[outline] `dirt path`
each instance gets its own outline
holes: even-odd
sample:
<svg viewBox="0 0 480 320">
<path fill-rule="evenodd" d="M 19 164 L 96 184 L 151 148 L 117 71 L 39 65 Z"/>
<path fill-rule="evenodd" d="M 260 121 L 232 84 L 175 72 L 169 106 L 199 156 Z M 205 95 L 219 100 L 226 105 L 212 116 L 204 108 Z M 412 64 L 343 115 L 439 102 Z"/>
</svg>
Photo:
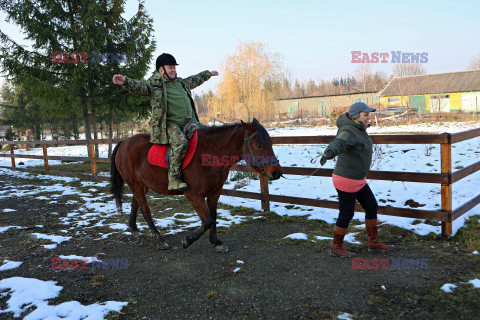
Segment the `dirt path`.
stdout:
<svg viewBox="0 0 480 320">
<path fill-rule="evenodd" d="M 50 203 L 52 199 L 12 195 L 7 198 L 0 198 L 0 226 L 21 226 L 27 229 L 11 229 L 0 233 L 1 259 L 25 262 L 19 268 L 0 272 L 0 279 L 17 276 L 57 281 L 64 288 L 52 304 L 75 300 L 83 304 L 112 300 L 130 302 L 120 313 L 110 313 L 108 319 L 331 319 L 347 311 L 353 319 L 474 319 L 480 313 L 480 290 L 467 285 L 459 285 L 457 292 L 447 293 L 439 289 L 443 284 L 464 282 L 480 277 L 480 258 L 466 253 L 463 244 L 435 240 L 393 227 L 385 227 L 385 242 L 396 245 L 396 251 L 386 254 L 368 252 L 365 245 L 346 245 L 364 260 L 383 259 L 386 269 L 359 269 L 352 265 L 352 260 L 330 257 L 327 252 L 332 241 L 283 240 L 286 235 L 299 232 L 311 235 L 328 235 L 333 226 L 317 221 L 311 221 L 301 218 L 283 218 L 270 213 L 260 214 L 264 218 L 252 219 L 227 229 L 221 227 L 219 235 L 231 249 L 225 254 L 216 253 L 205 235 L 185 251 L 180 244 L 185 232 L 165 236 L 173 248 L 161 251 L 147 231 L 138 240 L 119 232 L 98 241 L 100 233 L 112 232 L 109 228 L 84 228 L 80 226 L 63 224 L 66 216 L 83 203 L 74 204 L 68 196 L 57 198 L 57 203 Z M 72 254 L 86 257 L 97 256 L 105 261 L 122 261 L 123 265 L 116 265 L 114 269 L 97 269 L 53 270 L 51 257 Z M 0 176 L 0 191 L 33 185 L 49 183 L 43 180 L 13 178 L 8 176 Z M 61 243 L 54 249 L 44 249 L 45 241 L 31 236 L 35 232 L 73 236 L 71 240 Z M 0 309 L 6 309 L 6 296 L 0 298 Z M 118 217 L 118 223 L 126 223 L 128 215 Z M 0 314 L 0 319 L 10 319 L 13 314 Z M 17 210 L 10 213 L 1 213 L 6 208 Z M 365 244 L 365 236 L 358 239 Z M 259 214 L 246 212 L 253 217 Z"/>
</svg>

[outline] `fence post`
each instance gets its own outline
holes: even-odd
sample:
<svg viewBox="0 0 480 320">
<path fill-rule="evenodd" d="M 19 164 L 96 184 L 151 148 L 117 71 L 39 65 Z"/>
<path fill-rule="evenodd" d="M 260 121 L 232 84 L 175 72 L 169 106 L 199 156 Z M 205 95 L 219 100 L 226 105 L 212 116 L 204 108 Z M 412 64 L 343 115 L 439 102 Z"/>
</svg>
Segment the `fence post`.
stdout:
<svg viewBox="0 0 480 320">
<path fill-rule="evenodd" d="M 44 162 L 45 170 L 49 170 L 49 167 L 47 155 L 47 145 L 45 144 L 43 144 L 43 148 Z"/>
<path fill-rule="evenodd" d="M 442 211 L 446 212 L 449 217 L 449 221 L 445 222 L 442 222 L 441 228 L 442 230 L 442 239 L 447 240 L 452 233 L 452 223 L 451 219 L 452 207 L 452 186 L 451 177 L 452 169 L 451 146 L 451 133 L 444 134 L 447 138 L 447 143 L 441 143 L 441 173 L 448 173 L 448 184 L 441 184 L 441 205 Z"/>
<path fill-rule="evenodd" d="M 96 162 L 94 161 L 95 155 L 94 149 L 94 145 L 93 143 L 89 143 L 89 151 L 91 158 L 91 171 L 92 175 L 96 175 L 97 173 Z"/>
<path fill-rule="evenodd" d="M 11 155 L 14 155 L 14 145 L 12 144 L 10 144 L 10 151 Z M 15 164 L 15 159 L 16 158 L 12 157 L 11 158 L 12 167 L 16 167 Z"/>
<path fill-rule="evenodd" d="M 261 197 L 261 202 L 262 210 L 266 211 L 270 211 L 270 205 L 269 201 L 266 197 L 269 193 L 268 183 L 268 179 L 265 175 L 261 174 L 260 175 L 260 188 L 262 199 Z"/>
</svg>

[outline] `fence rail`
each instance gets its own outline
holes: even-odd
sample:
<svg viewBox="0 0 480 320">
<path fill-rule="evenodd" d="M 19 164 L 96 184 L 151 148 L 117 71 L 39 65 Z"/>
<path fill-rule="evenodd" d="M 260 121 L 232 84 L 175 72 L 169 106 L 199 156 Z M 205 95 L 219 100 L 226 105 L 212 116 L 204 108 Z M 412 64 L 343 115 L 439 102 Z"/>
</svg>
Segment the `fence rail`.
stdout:
<svg viewBox="0 0 480 320">
<path fill-rule="evenodd" d="M 452 144 L 475 138 L 480 136 L 480 128 L 458 133 L 401 135 L 370 135 L 374 144 L 440 144 L 441 172 L 437 173 L 382 171 L 370 171 L 366 178 L 374 180 L 382 180 L 441 184 L 441 210 L 434 211 L 386 206 L 379 206 L 379 213 L 385 215 L 414 218 L 438 221 L 442 222 L 442 238 L 447 239 L 452 233 L 452 222 L 473 208 L 480 203 L 480 194 L 457 208 L 453 211 L 452 204 L 452 184 L 480 170 L 480 161 L 452 173 Z M 93 179 L 103 181 L 108 181 L 109 177 L 97 175 L 96 163 L 110 163 L 110 158 L 89 157 L 47 156 L 47 145 L 87 145 L 90 156 L 94 154 L 94 144 L 110 144 L 118 142 L 122 139 L 96 139 L 98 140 L 24 141 L 0 141 L 0 145 L 10 145 L 10 153 L 0 154 L 0 157 L 11 157 L 12 167 L 0 166 L 0 167 L 35 173 L 46 173 L 55 175 L 76 177 Z M 270 202 L 276 202 L 327 208 L 338 208 L 338 202 L 334 201 L 270 194 L 268 188 L 268 179 L 261 174 L 260 179 L 260 193 L 226 189 L 221 190 L 223 195 L 260 200 L 263 210 L 270 210 Z M 82 161 L 91 163 L 91 175 L 66 172 L 51 171 L 47 160 Z M 327 144 L 335 138 L 335 136 L 296 136 L 292 137 L 271 137 L 274 145 L 286 144 L 290 145 L 307 144 Z M 333 169 L 301 167 L 282 167 L 284 174 L 307 176 L 331 176 Z M 43 159 L 45 170 L 22 168 L 16 168 L 15 158 Z M 42 145 L 43 151 L 43 156 L 35 155 L 15 154 L 13 145 Z M 233 171 L 254 172 L 250 166 L 236 165 L 229 170 Z M 356 211 L 362 211 L 361 206 L 357 204 Z"/>
</svg>

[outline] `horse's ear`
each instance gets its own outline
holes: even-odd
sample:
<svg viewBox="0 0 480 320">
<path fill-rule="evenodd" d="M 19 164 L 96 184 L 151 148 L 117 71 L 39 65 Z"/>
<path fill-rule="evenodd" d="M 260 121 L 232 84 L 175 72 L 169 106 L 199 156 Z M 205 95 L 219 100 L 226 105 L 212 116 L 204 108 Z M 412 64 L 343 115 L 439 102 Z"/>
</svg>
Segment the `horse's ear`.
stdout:
<svg viewBox="0 0 480 320">
<path fill-rule="evenodd" d="M 249 123 L 243 122 L 241 119 L 241 123 L 243 127 L 247 130 L 251 129 L 251 125 Z"/>
</svg>

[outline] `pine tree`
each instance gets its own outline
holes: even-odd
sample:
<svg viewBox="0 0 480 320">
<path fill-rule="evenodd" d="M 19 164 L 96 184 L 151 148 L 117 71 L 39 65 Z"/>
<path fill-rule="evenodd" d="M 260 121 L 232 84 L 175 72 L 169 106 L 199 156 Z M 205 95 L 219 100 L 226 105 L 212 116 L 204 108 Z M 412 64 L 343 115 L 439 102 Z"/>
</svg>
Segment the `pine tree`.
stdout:
<svg viewBox="0 0 480 320">
<path fill-rule="evenodd" d="M 139 77 L 145 76 L 156 42 L 150 39 L 153 31 L 152 20 L 146 12 L 142 0 L 136 15 L 128 21 L 121 17 L 125 0 L 25 0 L 18 3 L 7 0 L 0 0 L 0 8 L 7 13 L 7 21 L 18 24 L 32 43 L 31 49 L 19 44 L 7 35 L 0 31 L 0 59 L 2 63 L 2 69 L 14 83 L 27 89 L 36 98 L 49 104 L 52 112 L 71 114 L 72 108 L 82 111 L 86 138 L 91 139 L 90 115 L 94 116 L 99 112 L 112 113 L 145 104 L 145 99 L 125 99 L 123 89 L 114 87 L 111 79 L 116 72 Z M 113 61 L 106 56 L 99 59 L 91 53 L 127 53 L 128 61 Z"/>
</svg>

